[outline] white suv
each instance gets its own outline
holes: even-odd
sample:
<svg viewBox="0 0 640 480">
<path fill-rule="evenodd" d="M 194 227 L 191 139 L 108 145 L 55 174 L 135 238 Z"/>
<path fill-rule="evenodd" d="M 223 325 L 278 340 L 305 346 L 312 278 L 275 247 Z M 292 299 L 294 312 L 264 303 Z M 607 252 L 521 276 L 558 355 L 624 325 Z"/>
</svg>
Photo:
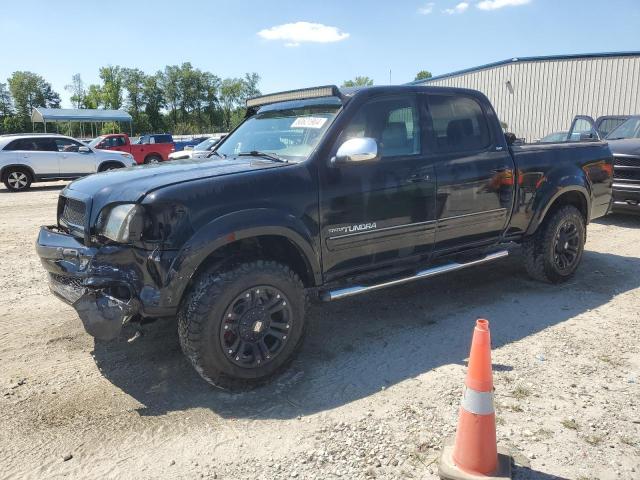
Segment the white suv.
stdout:
<svg viewBox="0 0 640 480">
<path fill-rule="evenodd" d="M 14 191 L 28 190 L 32 182 L 38 182 L 56 180 L 70 180 L 98 172 L 119 168 L 134 166 L 137 164 L 130 153 L 102 150 L 95 150 L 72 138 L 60 135 L 48 134 L 21 134 L 17 135 L 0 135 L 0 178 L 8 189 Z"/>
</svg>

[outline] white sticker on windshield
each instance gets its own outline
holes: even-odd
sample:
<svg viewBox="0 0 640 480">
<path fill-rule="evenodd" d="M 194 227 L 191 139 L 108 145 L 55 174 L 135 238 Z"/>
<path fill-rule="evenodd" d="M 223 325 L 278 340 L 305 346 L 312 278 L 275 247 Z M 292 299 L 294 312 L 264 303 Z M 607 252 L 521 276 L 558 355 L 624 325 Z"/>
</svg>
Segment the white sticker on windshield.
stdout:
<svg viewBox="0 0 640 480">
<path fill-rule="evenodd" d="M 292 123 L 291 128 L 305 128 L 320 129 L 326 122 L 327 118 L 319 117 L 299 117 Z"/>
</svg>

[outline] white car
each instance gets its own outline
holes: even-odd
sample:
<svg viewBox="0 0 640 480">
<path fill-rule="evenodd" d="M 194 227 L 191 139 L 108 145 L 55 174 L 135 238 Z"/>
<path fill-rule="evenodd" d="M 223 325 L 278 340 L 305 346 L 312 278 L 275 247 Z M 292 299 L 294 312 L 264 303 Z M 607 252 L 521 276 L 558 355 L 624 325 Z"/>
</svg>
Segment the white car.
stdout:
<svg viewBox="0 0 640 480">
<path fill-rule="evenodd" d="M 15 135 L 0 135 L 0 178 L 8 190 L 19 191 L 28 189 L 33 182 L 38 182 L 56 180 L 71 180 L 94 173 L 119 168 L 135 166 L 136 162 L 131 154 L 123 152 L 93 149 L 73 138 L 54 134 L 19 134 Z"/>
<path fill-rule="evenodd" d="M 223 137 L 212 137 L 207 139 L 190 149 L 186 149 L 181 151 L 170 153 L 168 157 L 171 160 L 189 159 L 204 158 L 208 156 L 213 150 Z"/>
</svg>

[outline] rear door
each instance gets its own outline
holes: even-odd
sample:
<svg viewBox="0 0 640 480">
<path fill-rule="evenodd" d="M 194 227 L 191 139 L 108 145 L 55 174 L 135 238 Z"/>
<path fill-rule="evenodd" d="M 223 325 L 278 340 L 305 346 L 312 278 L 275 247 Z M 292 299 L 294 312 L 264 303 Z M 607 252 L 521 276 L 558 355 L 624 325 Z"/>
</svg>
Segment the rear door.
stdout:
<svg viewBox="0 0 640 480">
<path fill-rule="evenodd" d="M 18 140 L 12 147 L 15 151 L 18 163 L 23 163 L 29 165 L 33 170 L 36 176 L 44 178 L 56 178 L 59 174 L 59 168 L 60 156 L 55 143 L 52 138 L 42 137 L 31 137 Z"/>
<path fill-rule="evenodd" d="M 502 132 L 491 131 L 496 128 L 495 113 L 482 105 L 475 97 L 457 94 L 427 94 L 427 99 L 430 122 L 431 142 L 434 146 L 434 162 L 437 179 L 437 211 L 436 250 L 440 251 L 476 246 L 497 241 L 506 227 L 514 198 L 514 163 L 510 153 L 503 142 L 495 141 L 503 136 Z"/>
<path fill-rule="evenodd" d="M 349 121 L 333 147 L 333 156 L 341 144 L 352 138 L 371 137 L 378 142 L 381 159 L 357 165 L 328 166 L 328 160 L 321 170 L 321 187 L 322 259 L 327 280 L 341 276 L 387 265 L 399 265 L 428 257 L 432 249 L 435 226 L 435 177 L 432 163 L 425 157 L 424 130 L 421 126 L 421 107 L 416 95 L 395 95 L 371 99 L 362 105 Z"/>
<path fill-rule="evenodd" d="M 86 152 L 79 152 L 79 148 L 84 145 L 79 142 L 66 138 L 56 138 L 55 141 L 57 148 L 61 155 L 60 162 L 60 175 L 72 177 L 85 175 L 96 171 L 96 166 L 95 155 L 92 151 Z"/>
</svg>

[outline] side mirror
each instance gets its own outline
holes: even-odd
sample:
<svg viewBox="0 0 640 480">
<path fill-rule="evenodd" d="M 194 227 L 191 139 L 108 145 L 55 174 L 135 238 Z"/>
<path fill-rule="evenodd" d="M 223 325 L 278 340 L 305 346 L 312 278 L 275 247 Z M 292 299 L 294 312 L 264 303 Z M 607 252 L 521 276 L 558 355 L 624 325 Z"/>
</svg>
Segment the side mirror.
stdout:
<svg viewBox="0 0 640 480">
<path fill-rule="evenodd" d="M 507 145 L 511 146 L 514 145 L 517 140 L 517 138 L 515 134 L 510 132 L 506 132 L 505 135 L 505 139 L 507 143 Z"/>
<path fill-rule="evenodd" d="M 89 147 L 85 146 L 79 146 L 78 148 L 78 152 L 81 153 L 91 153 L 91 149 Z"/>
<path fill-rule="evenodd" d="M 331 163 L 337 166 L 349 164 L 355 164 L 377 160 L 379 157 L 378 145 L 375 139 L 367 137 L 361 138 L 353 138 L 346 141 L 339 147 L 335 157 L 331 158 Z"/>
</svg>

